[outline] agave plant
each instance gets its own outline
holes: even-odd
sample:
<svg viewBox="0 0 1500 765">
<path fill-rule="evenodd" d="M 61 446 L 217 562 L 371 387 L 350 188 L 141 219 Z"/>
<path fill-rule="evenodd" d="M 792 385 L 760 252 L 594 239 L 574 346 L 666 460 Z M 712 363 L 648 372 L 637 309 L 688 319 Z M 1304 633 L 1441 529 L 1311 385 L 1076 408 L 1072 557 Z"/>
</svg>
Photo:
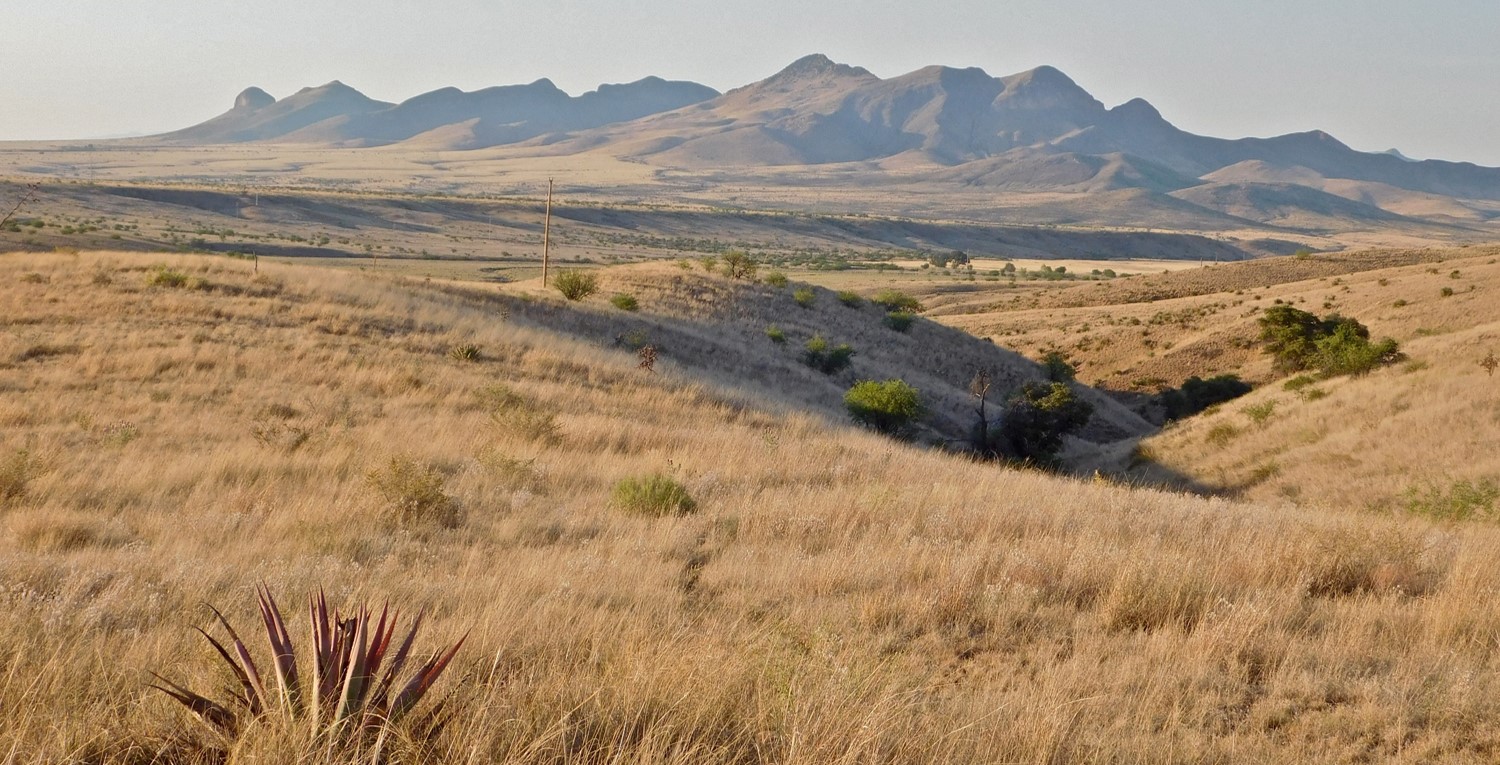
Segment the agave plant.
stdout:
<svg viewBox="0 0 1500 765">
<path fill-rule="evenodd" d="M 313 736 L 348 741 L 378 733 L 377 748 L 387 732 L 418 704 L 458 652 L 466 637 L 444 651 L 435 651 L 403 685 L 396 681 L 408 662 L 424 613 L 418 612 L 405 638 L 391 655 L 390 651 L 399 615 L 383 605 L 377 618 L 364 606 L 346 620 L 338 611 L 330 613 L 324 593 L 310 597 L 311 645 L 310 663 L 300 665 L 311 674 L 304 682 L 292 640 L 277 603 L 267 588 L 258 586 L 257 599 L 273 658 L 265 674 L 227 619 L 215 608 L 208 606 L 227 634 L 228 647 L 204 630 L 198 629 L 223 659 L 238 681 L 238 692 L 231 691 L 229 703 L 219 703 L 152 673 L 160 683 L 151 685 L 183 704 L 206 724 L 232 738 L 238 738 L 251 720 L 275 717 L 300 725 Z M 427 714 L 424 728 L 434 729 L 441 705 Z"/>
</svg>

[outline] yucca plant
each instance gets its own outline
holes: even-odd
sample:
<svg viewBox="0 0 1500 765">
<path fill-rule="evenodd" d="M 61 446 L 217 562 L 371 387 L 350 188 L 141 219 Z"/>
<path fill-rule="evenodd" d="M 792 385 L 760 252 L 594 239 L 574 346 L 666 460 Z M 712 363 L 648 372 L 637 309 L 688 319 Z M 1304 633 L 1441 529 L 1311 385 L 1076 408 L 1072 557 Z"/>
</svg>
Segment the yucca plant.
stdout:
<svg viewBox="0 0 1500 765">
<path fill-rule="evenodd" d="M 331 614 L 322 591 L 309 599 L 312 650 L 307 663 L 300 662 L 278 605 L 266 587 L 257 587 L 258 605 L 272 653 L 269 673 L 264 673 L 227 619 L 214 606 L 208 606 L 227 635 L 228 647 L 205 630 L 198 628 L 231 670 L 239 685 L 226 704 L 217 702 L 153 673 L 160 684 L 150 685 L 177 700 L 209 726 L 235 741 L 250 729 L 252 721 L 283 723 L 279 727 L 305 731 L 309 739 L 334 744 L 372 745 L 377 757 L 389 733 L 411 712 L 444 671 L 467 638 L 461 639 L 445 651 L 435 651 L 402 685 L 396 683 L 412 654 L 413 643 L 425 615 L 420 610 L 393 656 L 390 651 L 400 614 L 383 605 L 377 619 L 371 609 L 362 606 L 348 619 L 335 610 Z M 407 731 L 435 733 L 441 726 L 441 703 L 407 727 Z M 301 671 L 311 671 L 305 683 Z"/>
</svg>

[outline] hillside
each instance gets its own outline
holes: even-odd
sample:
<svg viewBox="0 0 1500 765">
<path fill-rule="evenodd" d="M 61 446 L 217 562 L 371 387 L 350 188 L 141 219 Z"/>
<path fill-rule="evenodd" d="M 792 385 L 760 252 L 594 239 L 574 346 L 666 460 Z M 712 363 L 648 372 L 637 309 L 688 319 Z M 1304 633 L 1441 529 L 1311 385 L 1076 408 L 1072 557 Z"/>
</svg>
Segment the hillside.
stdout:
<svg viewBox="0 0 1500 765">
<path fill-rule="evenodd" d="M 396 279 L 201 257 L 89 252 L 0 258 L 0 303 L 9 328 L 0 358 L 0 447 L 5 451 L 0 550 L 7 608 L 0 613 L 0 750 L 47 762 L 214 761 L 213 741 L 165 696 L 142 688 L 152 670 L 210 694 L 227 678 L 193 626 L 213 628 L 204 600 L 245 628 L 256 618 L 250 588 L 263 580 L 288 607 L 299 647 L 307 626 L 296 605 L 320 586 L 336 604 L 384 600 L 430 613 L 421 648 L 469 637 L 436 692 L 450 695 L 451 722 L 428 746 L 397 742 L 400 761 L 722 763 L 1281 762 L 1476 762 L 1500 746 L 1500 702 L 1491 649 L 1500 627 L 1490 602 L 1500 535 L 1491 525 L 1243 504 L 1017 472 L 878 437 L 826 416 L 815 400 L 767 395 L 798 381 L 719 383 L 744 376 L 722 341 L 774 311 L 788 324 L 826 320 L 851 329 L 869 317 L 824 299 L 805 319 L 758 291 L 686 271 L 675 286 L 647 268 L 605 271 L 611 285 L 640 291 L 641 315 L 616 316 L 601 295 L 578 307 L 520 284 L 503 288 Z M 457 515 L 400 525 L 366 475 L 385 475 L 402 454 L 436 474 Z M 655 518 L 627 514 L 609 498 L 617 479 L 659 471 L 680 481 L 698 503 L 695 514 Z M 329 762 L 339 758 L 263 728 L 235 752 L 235 760 Z M 600 333 L 604 322 L 659 332 L 663 354 L 654 374 Z M 932 326 L 923 342 L 959 343 Z"/>
<path fill-rule="evenodd" d="M 1270 258 L 1030 292 L 997 288 L 928 298 L 934 319 L 1015 349 L 1033 358 L 1057 349 L 1080 366 L 1080 378 L 1111 390 L 1153 393 L 1164 385 L 1178 386 L 1186 377 L 1234 373 L 1259 384 L 1274 381 L 1270 362 L 1255 342 L 1261 312 L 1281 301 L 1321 315 L 1334 312 L 1357 317 L 1376 334 L 1407 341 L 1450 323 L 1466 327 L 1492 316 L 1488 291 L 1500 288 L 1500 282 L 1492 282 L 1488 262 L 1500 256 L 1500 247 L 1480 247 L 1461 249 L 1402 250 L 1323 254 L 1300 258 Z M 1442 298 L 1444 287 L 1456 291 L 1452 298 Z"/>
</svg>

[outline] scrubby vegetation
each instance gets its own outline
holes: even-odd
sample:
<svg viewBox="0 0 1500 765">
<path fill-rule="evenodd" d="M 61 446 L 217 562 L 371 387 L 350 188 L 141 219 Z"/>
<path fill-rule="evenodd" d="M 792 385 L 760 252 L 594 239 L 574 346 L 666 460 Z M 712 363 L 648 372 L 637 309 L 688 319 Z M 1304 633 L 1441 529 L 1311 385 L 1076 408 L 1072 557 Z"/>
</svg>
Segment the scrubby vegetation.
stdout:
<svg viewBox="0 0 1500 765">
<path fill-rule="evenodd" d="M 557 290 L 569 301 L 577 301 L 582 300 L 594 294 L 598 288 L 597 276 L 587 271 L 579 269 L 562 269 L 554 278 L 552 285 Z"/>
<path fill-rule="evenodd" d="M 617 293 L 611 297 L 610 301 L 613 306 L 621 310 L 633 312 L 639 310 L 639 303 L 636 297 L 632 295 L 624 293 Z"/>
<path fill-rule="evenodd" d="M 901 291 L 892 289 L 883 289 L 874 296 L 871 301 L 891 312 L 920 313 L 924 310 L 923 305 L 915 298 Z"/>
<path fill-rule="evenodd" d="M 611 500 L 615 506 L 630 514 L 652 516 L 687 515 L 698 508 L 685 486 L 667 475 L 656 473 L 644 476 L 621 479 L 611 489 Z"/>
<path fill-rule="evenodd" d="M 854 421 L 883 433 L 895 435 L 906 431 L 920 415 L 922 410 L 920 392 L 904 381 L 896 379 L 881 381 L 861 381 L 852 386 L 844 397 L 845 405 Z"/>
<path fill-rule="evenodd" d="M 849 367 L 855 354 L 854 349 L 845 342 L 833 347 L 821 334 L 816 334 L 806 342 L 804 347 L 803 362 L 809 366 L 825 374 L 835 374 Z"/>
<path fill-rule="evenodd" d="M 915 320 L 915 314 L 908 311 L 890 311 L 885 314 L 883 322 L 886 327 L 898 332 L 906 332 Z"/>
<path fill-rule="evenodd" d="M 1278 371 L 1289 372 L 1316 370 L 1325 376 L 1358 375 L 1366 373 L 1380 366 L 1395 363 L 1403 359 L 1396 341 L 1388 338 L 1371 343 L 1369 329 L 1356 320 L 1335 314 L 1320 319 L 1315 315 L 1288 305 L 1278 305 L 1268 309 L 1259 320 L 1262 344 L 1273 358 Z"/>
<path fill-rule="evenodd" d="M 1056 465 L 1064 437 L 1086 425 L 1093 413 L 1092 405 L 1078 398 L 1071 387 L 1065 383 L 1053 382 L 1048 384 L 1028 383 L 1010 397 L 1005 406 L 998 433 L 999 440 L 995 447 L 998 453 L 1010 458 L 1045 466 Z"/>
</svg>

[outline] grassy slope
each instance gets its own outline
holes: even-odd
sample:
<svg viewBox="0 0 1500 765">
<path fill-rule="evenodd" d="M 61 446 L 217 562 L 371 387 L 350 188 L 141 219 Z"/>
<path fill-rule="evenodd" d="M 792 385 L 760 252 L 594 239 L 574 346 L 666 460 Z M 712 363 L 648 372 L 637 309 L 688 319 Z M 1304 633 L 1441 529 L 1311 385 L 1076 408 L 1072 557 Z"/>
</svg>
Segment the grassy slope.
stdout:
<svg viewBox="0 0 1500 765">
<path fill-rule="evenodd" d="M 162 735 L 192 729 L 168 700 L 142 688 L 152 668 L 206 690 L 222 681 L 190 625 L 206 625 L 205 599 L 248 626 L 250 585 L 263 579 L 288 602 L 321 585 L 337 600 L 386 597 L 432 609 L 431 640 L 474 631 L 444 687 L 456 692 L 459 712 L 437 759 L 455 762 L 1468 762 L 1491 757 L 1500 741 L 1495 651 L 1500 619 L 1490 606 L 1500 535 L 1490 527 L 1246 505 L 1014 472 L 892 442 L 713 385 L 669 361 L 654 375 L 637 370 L 634 355 L 499 316 L 489 297 L 308 269 L 276 269 L 252 278 L 245 263 L 114 255 L 11 257 L 1 262 L 0 447 L 41 456 L 29 482 L 0 509 L 0 750 L 27 760 L 140 761 L 156 749 L 185 758 L 196 744 Z M 463 512 L 459 526 L 392 528 L 363 476 L 400 452 L 439 466 Z M 679 519 L 630 518 L 607 505 L 612 481 L 657 469 L 676 475 L 702 503 L 699 514 Z M 512 419 L 490 420 L 477 393 L 499 381 L 526 396 L 531 412 L 556 413 L 557 440 L 533 439 Z M 201 291 L 143 286 L 152 261 L 176 262 L 215 288 Z M 451 360 L 446 350 L 464 342 L 484 348 L 479 362 Z M 571 323 L 572 309 L 557 306 L 539 315 Z M 293 761 L 292 751 L 259 752 L 272 762 Z"/>
<path fill-rule="evenodd" d="M 1160 466 L 1195 478 L 1201 485 L 1236 490 L 1252 498 L 1336 507 L 1381 510 L 1411 507 L 1413 498 L 1430 498 L 1434 489 L 1447 496 L 1458 482 L 1476 483 L 1500 481 L 1500 384 L 1478 363 L 1492 353 L 1500 354 L 1500 267 L 1492 253 L 1468 258 L 1453 258 L 1437 266 L 1412 266 L 1353 275 L 1333 289 L 1326 282 L 1301 292 L 1312 302 L 1319 291 L 1337 295 L 1340 310 L 1369 324 L 1373 335 L 1397 337 L 1411 361 L 1355 379 L 1333 379 L 1299 391 L 1285 389 L 1285 378 L 1276 378 L 1246 397 L 1179 424 L 1143 442 Z M 1249 415 L 1268 408 L 1271 414 L 1258 423 Z M 1443 298 L 1444 287 L 1456 292 Z"/>
<path fill-rule="evenodd" d="M 1500 287 L 1500 271 L 1490 262 L 1500 257 L 1500 247 L 1320 255 L 1304 260 L 1277 258 L 1087 284 L 1055 290 L 1018 292 L 1014 301 L 995 301 L 1005 290 L 992 289 L 954 301 L 938 302 L 934 318 L 1038 358 L 1045 349 L 1058 349 L 1080 366 L 1080 378 L 1105 388 L 1153 392 L 1162 385 L 1179 385 L 1187 376 L 1233 373 L 1260 383 L 1276 379 L 1268 359 L 1254 341 L 1259 331 L 1256 321 L 1261 311 L 1281 300 L 1321 315 L 1336 311 L 1360 319 L 1376 334 L 1407 342 L 1428 329 L 1470 327 L 1500 318 L 1490 294 Z M 1439 297 L 1444 286 L 1459 293 L 1449 300 Z"/>
</svg>

